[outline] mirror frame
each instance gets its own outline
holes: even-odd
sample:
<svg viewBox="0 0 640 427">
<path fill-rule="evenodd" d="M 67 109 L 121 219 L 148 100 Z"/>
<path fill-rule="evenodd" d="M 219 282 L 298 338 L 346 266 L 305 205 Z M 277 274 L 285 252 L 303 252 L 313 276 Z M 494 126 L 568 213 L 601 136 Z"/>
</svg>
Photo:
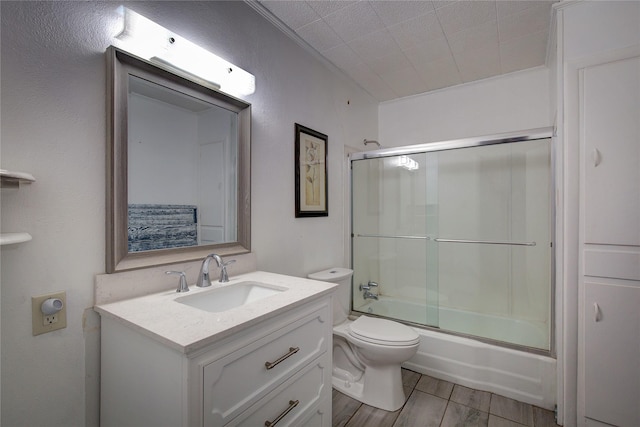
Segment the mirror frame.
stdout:
<svg viewBox="0 0 640 427">
<path fill-rule="evenodd" d="M 107 51 L 107 111 L 108 115 L 106 165 L 107 174 L 106 223 L 106 272 L 111 273 L 166 264 L 190 261 L 203 258 L 214 251 L 222 256 L 236 255 L 250 252 L 251 220 L 250 165 L 251 125 L 251 104 L 218 91 L 213 85 L 175 69 L 143 60 L 111 45 Z M 134 252 L 128 252 L 128 96 L 129 74 L 186 94 L 200 98 L 238 114 L 238 172 L 237 241 L 217 244 Z"/>
</svg>

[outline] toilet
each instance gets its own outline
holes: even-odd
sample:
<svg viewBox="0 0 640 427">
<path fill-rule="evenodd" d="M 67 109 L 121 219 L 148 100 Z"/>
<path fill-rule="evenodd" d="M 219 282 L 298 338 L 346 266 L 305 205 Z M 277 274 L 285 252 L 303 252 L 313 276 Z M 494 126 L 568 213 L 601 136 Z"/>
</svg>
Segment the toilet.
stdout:
<svg viewBox="0 0 640 427">
<path fill-rule="evenodd" d="M 311 279 L 340 284 L 333 298 L 333 357 L 332 384 L 335 389 L 351 397 L 368 405 L 389 411 L 394 411 L 402 407 L 405 401 L 401 372 L 401 364 L 415 355 L 419 345 L 419 335 L 410 327 L 393 321 L 362 315 L 354 320 L 349 320 L 352 269 L 334 268 L 307 275 Z"/>
</svg>

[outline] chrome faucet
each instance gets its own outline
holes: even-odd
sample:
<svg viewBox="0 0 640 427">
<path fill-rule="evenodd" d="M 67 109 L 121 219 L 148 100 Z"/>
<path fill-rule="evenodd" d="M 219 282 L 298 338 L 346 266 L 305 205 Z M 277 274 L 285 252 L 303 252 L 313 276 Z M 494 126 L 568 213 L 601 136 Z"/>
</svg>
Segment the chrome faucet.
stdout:
<svg viewBox="0 0 640 427">
<path fill-rule="evenodd" d="M 227 265 L 235 262 L 235 260 L 231 260 L 225 263 L 219 255 L 214 253 L 207 255 L 203 261 L 198 277 L 197 281 L 196 286 L 200 287 L 204 287 L 211 286 L 211 281 L 209 273 L 209 264 L 211 259 L 214 259 L 221 270 L 220 275 L 219 282 L 224 283 L 229 281 L 228 274 L 226 270 Z"/>
<path fill-rule="evenodd" d="M 363 295 L 364 299 L 372 299 L 377 300 L 379 299 L 378 295 L 374 294 L 369 291 L 365 291 Z"/>
<path fill-rule="evenodd" d="M 371 288 L 375 287 L 379 287 L 377 283 L 369 280 L 367 285 L 359 284 L 359 290 L 361 291 L 365 291 L 363 295 L 364 299 L 371 299 L 378 300 L 378 295 L 371 292 Z"/>
</svg>

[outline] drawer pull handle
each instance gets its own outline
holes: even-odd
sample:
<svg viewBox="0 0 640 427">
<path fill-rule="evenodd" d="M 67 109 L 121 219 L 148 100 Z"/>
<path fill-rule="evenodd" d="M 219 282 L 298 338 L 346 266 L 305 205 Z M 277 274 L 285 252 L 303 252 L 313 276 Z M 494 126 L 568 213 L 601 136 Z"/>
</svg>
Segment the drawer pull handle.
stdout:
<svg viewBox="0 0 640 427">
<path fill-rule="evenodd" d="M 288 353 L 282 356 L 273 362 L 265 362 L 265 365 L 267 370 L 271 369 L 283 361 L 299 351 L 299 347 L 290 347 Z"/>
<path fill-rule="evenodd" d="M 272 421 L 265 421 L 264 425 L 267 427 L 270 427 L 275 425 L 299 404 L 299 400 L 290 400 L 289 403 L 289 407 L 283 412 L 275 419 Z"/>
</svg>

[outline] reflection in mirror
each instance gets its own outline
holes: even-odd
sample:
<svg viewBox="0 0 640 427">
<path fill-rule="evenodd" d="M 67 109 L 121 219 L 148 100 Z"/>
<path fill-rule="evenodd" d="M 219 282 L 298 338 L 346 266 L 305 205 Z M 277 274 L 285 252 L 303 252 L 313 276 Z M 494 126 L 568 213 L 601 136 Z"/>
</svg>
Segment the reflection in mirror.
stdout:
<svg viewBox="0 0 640 427">
<path fill-rule="evenodd" d="M 129 252 L 217 243 L 234 242 L 236 237 L 237 113 L 134 76 L 130 76 L 128 102 L 128 242 Z"/>
<path fill-rule="evenodd" d="M 222 255 L 249 252 L 249 157 L 250 105 L 143 60 L 127 54 L 115 48 L 110 48 L 112 83 L 110 94 L 112 98 L 112 130 L 110 140 L 107 255 L 107 271 L 111 272 L 200 258 L 214 250 Z"/>
</svg>

